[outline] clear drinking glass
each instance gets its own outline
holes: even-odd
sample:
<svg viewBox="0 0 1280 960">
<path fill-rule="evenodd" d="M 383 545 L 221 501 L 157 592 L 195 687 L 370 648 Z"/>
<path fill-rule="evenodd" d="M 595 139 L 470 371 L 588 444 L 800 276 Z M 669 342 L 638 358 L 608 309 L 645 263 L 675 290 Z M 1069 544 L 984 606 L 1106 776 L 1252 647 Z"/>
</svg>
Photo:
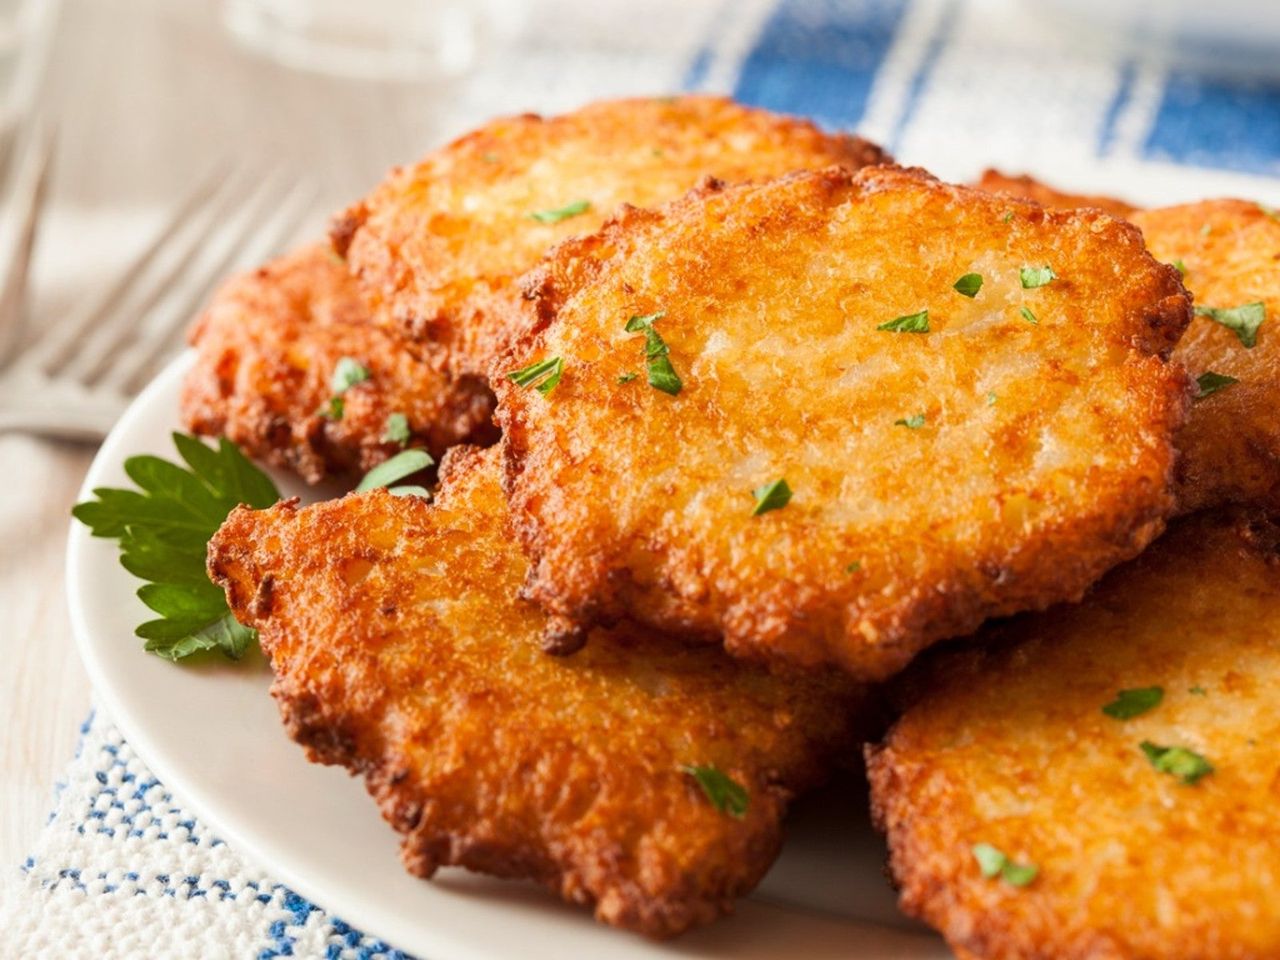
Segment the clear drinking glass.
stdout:
<svg viewBox="0 0 1280 960">
<path fill-rule="evenodd" d="M 244 45 L 281 63 L 296 68 L 368 80 L 414 80 L 455 76 L 466 72 L 475 61 L 481 44 L 486 39 L 495 10 L 492 0 L 224 0 L 223 20 L 230 33 Z"/>
</svg>

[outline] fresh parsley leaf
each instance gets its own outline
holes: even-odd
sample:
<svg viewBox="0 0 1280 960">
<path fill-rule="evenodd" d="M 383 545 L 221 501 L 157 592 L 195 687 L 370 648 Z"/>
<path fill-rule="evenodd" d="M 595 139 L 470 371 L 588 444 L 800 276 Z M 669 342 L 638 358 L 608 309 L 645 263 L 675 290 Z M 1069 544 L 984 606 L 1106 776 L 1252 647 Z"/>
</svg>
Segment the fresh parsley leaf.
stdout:
<svg viewBox="0 0 1280 960">
<path fill-rule="evenodd" d="M 1217 308 L 1202 306 L 1195 306 L 1195 315 L 1206 317 L 1234 331 L 1244 348 L 1252 349 L 1256 344 L 1258 331 L 1265 318 L 1265 305 L 1261 300 L 1231 308 Z"/>
<path fill-rule="evenodd" d="M 1033 864 L 1019 864 L 1009 859 L 1006 854 L 993 845 L 986 843 L 979 843 L 972 846 L 971 851 L 978 864 L 982 876 L 989 879 L 999 876 L 1008 884 L 1015 887 L 1024 887 L 1033 881 L 1038 874 L 1038 867 Z"/>
<path fill-rule="evenodd" d="M 508 379 L 522 387 L 534 386 L 541 395 L 546 396 L 557 386 L 561 379 L 563 371 L 563 359 L 557 356 L 532 363 L 525 367 L 507 374 Z"/>
<path fill-rule="evenodd" d="M 407 445 L 411 438 L 411 432 L 407 416 L 400 412 L 393 412 L 387 417 L 381 442 L 388 443 L 394 443 L 403 447 Z"/>
<path fill-rule="evenodd" d="M 894 421 L 894 425 L 903 426 L 909 429 L 915 430 L 923 427 L 926 421 L 926 417 L 924 413 L 920 413 Z"/>
<path fill-rule="evenodd" d="M 664 310 L 649 315 L 633 316 L 628 319 L 624 329 L 628 332 L 645 332 L 645 351 L 648 382 L 654 388 L 673 396 L 678 395 L 683 385 L 670 360 L 668 346 L 652 324 L 666 315 Z"/>
<path fill-rule="evenodd" d="M 1196 685 L 1189 688 L 1188 692 L 1193 695 L 1202 696 L 1207 696 L 1208 692 L 1205 688 L 1199 685 Z"/>
<path fill-rule="evenodd" d="M 1025 321 L 1033 325 L 1038 325 L 1039 321 L 1032 311 L 1027 306 L 1022 306 L 1020 309 L 1020 314 Z"/>
<path fill-rule="evenodd" d="M 974 298 L 980 290 L 983 284 L 984 280 L 981 274 L 975 273 L 967 273 L 959 278 L 953 285 L 953 289 L 963 296 L 970 298 Z"/>
<path fill-rule="evenodd" d="M 851 574 L 860 571 L 862 566 L 860 561 L 855 561 L 848 564 L 845 568 L 845 572 Z"/>
<path fill-rule="evenodd" d="M 389 487 L 392 493 L 398 493 L 407 488 L 390 488 L 397 481 L 425 469 L 433 464 L 434 460 L 424 449 L 412 448 L 401 452 L 368 471 L 355 488 L 355 492 L 362 492 L 382 487 Z M 423 488 L 412 488 L 414 492 Z"/>
<path fill-rule="evenodd" d="M 1229 386 L 1239 382 L 1237 378 L 1211 371 L 1207 371 L 1195 379 L 1199 390 L 1194 400 L 1200 400 Z"/>
<path fill-rule="evenodd" d="M 1014 215 L 1014 211 L 1008 211 L 1001 217 L 1001 222 L 1006 224 L 1010 222 Z"/>
<path fill-rule="evenodd" d="M 536 211 L 529 214 L 530 218 L 540 223 L 547 224 L 554 224 L 587 212 L 591 206 L 590 202 L 584 199 L 572 202 L 558 208 Z"/>
<path fill-rule="evenodd" d="M 425 487 L 418 485 L 399 485 L 387 488 L 389 493 L 395 496 L 415 496 L 430 500 L 431 496 L 430 492 Z"/>
<path fill-rule="evenodd" d="M 1162 702 L 1164 691 L 1158 686 L 1144 688 L 1123 689 L 1118 692 L 1114 700 L 1101 708 L 1104 714 L 1115 719 L 1124 720 L 1138 716 L 1153 709 Z"/>
<path fill-rule="evenodd" d="M 634 381 L 639 376 L 634 372 L 628 372 L 618 377 L 616 381 L 620 384 L 625 384 Z"/>
<path fill-rule="evenodd" d="M 926 333 L 930 332 L 928 313 L 928 308 L 917 313 L 901 316 L 876 326 L 877 330 L 905 333 Z"/>
<path fill-rule="evenodd" d="M 91 500 L 75 505 L 72 516 L 89 527 L 93 536 L 118 540 L 121 564 L 134 575 L 148 582 L 136 591 L 143 604 L 161 616 L 137 626 L 135 634 L 146 641 L 144 649 L 175 661 L 202 651 L 217 651 L 235 661 L 256 641 L 256 633 L 233 620 L 222 590 L 209 581 L 204 565 L 208 542 L 232 510 L 241 503 L 263 510 L 280 499 L 273 482 L 224 437 L 215 450 L 191 436 L 175 433 L 172 439 L 185 466 L 148 455 L 129 457 L 123 467 L 136 488 L 97 488 Z"/>
<path fill-rule="evenodd" d="M 751 515 L 757 516 L 767 512 L 785 507 L 791 500 L 793 493 L 785 479 L 781 478 L 761 486 L 753 490 L 752 494 L 756 502 Z"/>
<path fill-rule="evenodd" d="M 1187 269 L 1183 261 L 1179 258 L 1172 261 L 1171 265 L 1177 270 L 1181 277 L 1185 277 L 1187 273 Z"/>
<path fill-rule="evenodd" d="M 335 421 L 339 421 L 343 418 L 345 410 L 345 402 L 343 398 L 339 396 L 335 396 L 330 398 L 326 405 L 322 407 L 317 411 L 319 416 L 323 418 Z"/>
<path fill-rule="evenodd" d="M 1020 278 L 1021 286 L 1025 289 L 1031 289 L 1044 286 L 1057 279 L 1057 275 L 1048 264 L 1042 267 L 1021 267 L 1020 272 Z"/>
<path fill-rule="evenodd" d="M 355 359 L 349 356 L 343 356 L 338 361 L 331 377 L 330 386 L 335 395 L 340 395 L 351 387 L 368 380 L 370 376 L 369 369 Z"/>
<path fill-rule="evenodd" d="M 1214 767 L 1201 755 L 1187 748 L 1176 746 L 1161 746 L 1149 741 L 1144 741 L 1139 745 L 1149 761 L 1156 770 L 1176 777 L 1186 785 L 1193 785 L 1204 776 L 1214 772 Z"/>
<path fill-rule="evenodd" d="M 737 819 L 741 819 L 746 815 L 749 805 L 749 794 L 745 788 L 713 765 L 685 765 L 680 768 L 682 772 L 693 777 L 707 798 L 716 809 Z"/>
<path fill-rule="evenodd" d="M 995 405 L 998 399 L 997 395 L 993 392 L 988 392 L 986 396 L 986 404 L 989 406 Z"/>
</svg>

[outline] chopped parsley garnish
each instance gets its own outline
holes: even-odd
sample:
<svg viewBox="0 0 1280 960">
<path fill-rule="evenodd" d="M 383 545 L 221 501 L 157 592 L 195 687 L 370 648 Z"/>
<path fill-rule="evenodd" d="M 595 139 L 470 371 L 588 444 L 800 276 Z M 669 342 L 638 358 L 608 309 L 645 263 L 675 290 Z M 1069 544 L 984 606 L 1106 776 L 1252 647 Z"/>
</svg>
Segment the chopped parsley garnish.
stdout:
<svg viewBox="0 0 1280 960">
<path fill-rule="evenodd" d="M 894 421 L 894 425 L 901 426 L 914 430 L 919 429 L 925 424 L 926 419 L 924 412 L 917 414 Z"/>
<path fill-rule="evenodd" d="M 745 817 L 749 806 L 749 795 L 746 788 L 712 765 L 685 765 L 680 767 L 681 771 L 693 777 L 706 797 L 717 810 L 738 819 Z"/>
<path fill-rule="evenodd" d="M 1261 300 L 1231 308 L 1217 308 L 1202 306 L 1195 306 L 1195 315 L 1206 317 L 1228 328 L 1235 332 L 1241 344 L 1250 349 L 1256 345 L 1258 329 L 1265 320 L 1265 305 Z"/>
<path fill-rule="evenodd" d="M 1188 692 L 1193 695 L 1202 696 L 1207 696 L 1208 692 L 1205 688 L 1199 685 L 1196 685 L 1189 688 Z"/>
<path fill-rule="evenodd" d="M 398 444 L 402 447 L 406 446 L 411 438 L 411 432 L 407 416 L 400 412 L 393 412 L 387 417 L 381 442 Z"/>
<path fill-rule="evenodd" d="M 256 632 L 236 622 L 227 606 L 224 591 L 209 581 L 205 566 L 208 542 L 232 510 L 242 503 L 261 510 L 281 499 L 272 481 L 224 437 L 214 450 L 193 437 L 174 432 L 173 441 L 186 467 L 154 456 L 142 455 L 126 458 L 123 469 L 138 489 L 96 488 L 92 499 L 74 506 L 72 516 L 89 527 L 93 536 L 118 540 L 121 564 L 133 575 L 148 582 L 136 592 L 143 603 L 161 617 L 138 625 L 134 633 L 146 641 L 143 649 L 175 662 L 202 651 L 216 651 L 236 661 L 256 639 Z"/>
<path fill-rule="evenodd" d="M 1020 307 L 1020 314 L 1025 321 L 1033 325 L 1038 325 L 1039 321 L 1031 310 L 1025 306 Z"/>
<path fill-rule="evenodd" d="M 371 376 L 368 368 L 352 357 L 343 356 L 338 361 L 331 377 L 330 384 L 331 389 L 335 395 L 340 395 L 351 387 L 368 380 Z"/>
<path fill-rule="evenodd" d="M 894 319 L 878 325 L 876 330 L 904 333 L 930 333 L 928 310 L 924 309 L 917 313 L 900 316 Z"/>
<path fill-rule="evenodd" d="M 1118 692 L 1114 700 L 1101 708 L 1103 713 L 1115 719 L 1124 720 L 1138 716 L 1153 709 L 1161 703 L 1164 692 L 1162 687 L 1122 689 Z"/>
<path fill-rule="evenodd" d="M 1021 286 L 1025 289 L 1031 289 L 1044 286 L 1057 279 L 1057 275 L 1048 264 L 1040 268 L 1031 267 L 1021 267 L 1020 272 L 1020 278 Z"/>
<path fill-rule="evenodd" d="M 1171 265 L 1176 269 L 1181 277 L 1185 277 L 1187 273 L 1187 269 L 1183 261 L 1179 258 L 1172 261 Z"/>
<path fill-rule="evenodd" d="M 1007 224 L 1011 221 L 1014 215 L 1014 211 L 1007 211 L 1001 219 L 1003 223 Z"/>
<path fill-rule="evenodd" d="M 953 285 L 953 289 L 963 296 L 970 298 L 974 298 L 980 290 L 983 284 L 983 278 L 981 274 L 975 273 L 967 273 L 959 278 Z"/>
<path fill-rule="evenodd" d="M 534 386 L 541 395 L 547 396 L 560 382 L 563 371 L 563 359 L 557 356 L 532 363 L 525 367 L 507 374 L 508 379 L 521 387 Z"/>
<path fill-rule="evenodd" d="M 861 562 L 855 561 L 845 566 L 845 572 L 851 574 L 861 570 Z"/>
<path fill-rule="evenodd" d="M 433 464 L 434 460 L 425 450 L 414 448 L 400 452 L 367 472 L 356 487 L 355 492 L 363 492 L 378 488 L 385 487 L 394 495 L 404 495 L 409 494 L 426 497 L 428 493 L 423 487 L 416 485 L 390 486 L 397 481 L 425 469 Z"/>
<path fill-rule="evenodd" d="M 554 224 L 587 212 L 591 206 L 590 201 L 584 199 L 575 201 L 558 208 L 536 211 L 529 214 L 530 218 L 540 223 L 547 224 Z"/>
<path fill-rule="evenodd" d="M 654 328 L 653 323 L 665 316 L 664 310 L 649 315 L 631 316 L 624 327 L 627 332 L 645 332 L 645 351 L 648 382 L 654 388 L 673 396 L 678 395 L 684 385 L 670 362 L 668 345 Z"/>
<path fill-rule="evenodd" d="M 322 407 L 317 411 L 319 416 L 329 420 L 338 421 L 342 419 L 345 411 L 345 402 L 341 396 L 335 396 L 330 398 L 326 405 Z"/>
<path fill-rule="evenodd" d="M 793 493 L 785 479 L 780 478 L 751 491 L 756 502 L 752 512 L 752 516 L 757 516 L 767 512 L 785 507 L 791 500 Z"/>
<path fill-rule="evenodd" d="M 1156 770 L 1176 777 L 1186 785 L 1193 785 L 1203 777 L 1213 772 L 1214 768 L 1203 756 L 1187 748 L 1175 746 L 1161 746 L 1148 741 L 1144 741 L 1139 745 L 1149 761 Z"/>
<path fill-rule="evenodd" d="M 986 396 L 986 404 L 989 406 L 995 405 L 998 399 L 997 395 L 993 392 L 988 392 Z"/>
<path fill-rule="evenodd" d="M 1200 400 L 1229 386 L 1239 382 L 1237 378 L 1211 371 L 1207 371 L 1196 378 L 1198 392 L 1195 399 Z"/>
<path fill-rule="evenodd" d="M 628 372 L 628 373 L 621 375 L 616 379 L 619 384 L 625 384 L 637 379 L 638 375 L 634 372 Z"/>
<path fill-rule="evenodd" d="M 1003 852 L 993 845 L 985 843 L 977 843 L 970 849 L 978 864 L 982 876 L 989 879 L 998 876 L 1011 886 L 1023 887 L 1031 883 L 1040 872 L 1035 864 L 1019 864 L 1013 861 Z"/>
</svg>

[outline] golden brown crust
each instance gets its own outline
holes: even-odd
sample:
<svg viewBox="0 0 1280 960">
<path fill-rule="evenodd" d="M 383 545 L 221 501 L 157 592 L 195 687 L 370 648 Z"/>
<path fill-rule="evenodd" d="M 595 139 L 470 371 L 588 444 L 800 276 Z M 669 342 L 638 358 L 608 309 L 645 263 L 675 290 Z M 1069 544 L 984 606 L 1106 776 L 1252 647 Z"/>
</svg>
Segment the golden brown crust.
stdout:
<svg viewBox="0 0 1280 960">
<path fill-rule="evenodd" d="M 548 247 L 565 237 L 592 231 L 622 202 L 648 207 L 678 197 L 707 174 L 738 181 L 838 163 L 857 168 L 886 159 L 878 147 L 850 135 L 824 133 L 810 122 L 741 106 L 726 98 L 698 95 L 599 102 L 563 116 L 544 118 L 530 114 L 496 120 L 434 152 L 415 165 L 395 169 L 369 197 L 336 219 L 333 232 L 334 248 L 347 256 L 371 307 L 380 316 L 420 340 L 442 345 L 449 367 L 481 375 L 524 320 L 514 279 L 533 266 Z M 554 224 L 536 222 L 530 214 L 580 202 L 590 202 L 589 210 Z"/>
<path fill-rule="evenodd" d="M 1222 199 L 1136 212 L 1132 221 L 1142 229 L 1151 252 L 1163 261 L 1178 261 L 1187 269 L 1184 281 L 1199 307 L 1229 308 L 1261 301 L 1267 314 L 1252 349 L 1245 348 L 1234 332 L 1204 316 L 1196 316 L 1174 353 L 1194 377 L 1208 371 L 1235 377 L 1239 382 L 1196 402 L 1177 443 L 1182 453 L 1178 479 L 1179 510 L 1189 512 L 1224 504 L 1251 504 L 1280 511 L 1280 333 L 1280 219 L 1254 202 Z"/>
<path fill-rule="evenodd" d="M 277 677 L 273 689 L 287 727 L 313 759 L 362 772 L 386 819 L 403 835 L 403 860 L 413 873 L 429 877 L 439 866 L 456 865 L 501 876 L 535 878 L 570 902 L 592 906 L 600 920 L 662 938 L 725 913 L 760 879 L 778 851 L 781 817 L 792 795 L 817 783 L 833 763 L 855 751 L 863 693 L 835 675 L 778 674 L 736 663 L 719 651 L 628 627 L 597 636 L 590 651 L 571 661 L 548 658 L 537 649 L 542 615 L 515 597 L 527 564 L 504 530 L 498 451 L 452 451 L 445 461 L 442 492 L 436 504 L 377 491 L 300 509 L 294 501 L 263 511 L 236 510 L 210 545 L 210 569 L 239 619 L 256 627 Z M 748 788 L 750 801 L 743 820 L 716 811 L 681 765 L 714 765 Z"/>
<path fill-rule="evenodd" d="M 1065 209 L 1085 207 L 1099 209 L 1122 219 L 1129 219 L 1139 208 L 1121 199 L 1098 195 L 1073 194 L 1061 191 L 1027 175 L 1008 175 L 994 169 L 987 169 L 974 186 L 985 191 L 1013 196 L 1035 201 L 1045 206 Z"/>
<path fill-rule="evenodd" d="M 920 171 L 881 168 L 798 174 L 762 185 L 705 187 L 658 213 L 626 211 L 595 235 L 564 243 L 525 282 L 539 325 L 515 344 L 507 370 L 553 355 L 564 358 L 563 379 L 548 398 L 495 377 L 515 527 L 535 567 L 526 592 L 552 615 L 549 640 L 570 648 L 585 626 L 629 615 L 660 628 L 720 637 L 734 654 L 838 664 L 859 677 L 885 677 L 930 642 L 972 630 L 985 618 L 1077 597 L 1103 570 L 1143 549 L 1171 509 L 1172 442 L 1188 399 L 1185 374 L 1162 361 L 1189 321 L 1189 301 L 1173 269 L 1151 260 L 1136 229 L 1097 211 L 1060 212 L 939 182 Z M 657 324 L 685 386 L 675 398 L 645 385 L 643 336 L 623 330 L 629 316 L 660 312 Z M 752 490 L 783 476 L 796 494 L 787 508 L 752 517 Z M 878 324 L 928 307 L 932 333 L 917 335 L 877 331 Z M 1047 286 L 1022 290 L 1019 269 L 1048 262 L 1059 276 Z M 967 271 L 986 276 L 977 298 L 964 298 L 951 285 Z M 920 430 L 896 423 L 919 413 L 927 418 Z"/>
<path fill-rule="evenodd" d="M 1280 777 L 1280 566 L 1275 523 L 1203 513 L 1180 521 L 1142 557 L 1110 574 L 1082 605 L 1021 618 L 985 631 L 958 651 L 938 652 L 907 674 L 908 709 L 882 747 L 867 751 L 875 814 L 890 839 L 891 868 L 905 910 L 938 928 L 960 955 L 982 960 L 1120 960 L 1262 960 L 1280 955 L 1280 839 L 1273 822 Z M 1215 770 L 1191 787 L 1153 768 L 1139 747 L 1143 741 L 1196 750 Z M 1037 864 L 1040 875 L 1026 888 L 982 877 L 970 848 L 989 842 L 1017 861 Z M 1100 712 L 1120 690 L 1161 686 L 1163 702 L 1143 715 L 1120 721 Z"/>
<path fill-rule="evenodd" d="M 398 335 L 373 325 L 344 264 L 323 244 L 315 244 L 280 258 L 255 271 L 231 279 L 221 288 L 194 326 L 189 337 L 198 354 L 183 388 L 182 409 L 187 428 L 208 436 L 227 436 L 256 458 L 293 470 L 313 484 L 326 474 L 367 470 L 402 448 L 399 443 L 383 440 L 389 415 L 404 413 L 411 431 L 410 443 L 428 448 L 435 457 L 457 442 L 490 442 L 497 435 L 492 423 L 492 396 L 481 378 L 449 375 L 413 358 Z M 322 415 L 333 393 L 330 381 L 338 361 L 348 355 L 370 370 L 370 379 L 346 391 L 340 420 Z"/>
</svg>

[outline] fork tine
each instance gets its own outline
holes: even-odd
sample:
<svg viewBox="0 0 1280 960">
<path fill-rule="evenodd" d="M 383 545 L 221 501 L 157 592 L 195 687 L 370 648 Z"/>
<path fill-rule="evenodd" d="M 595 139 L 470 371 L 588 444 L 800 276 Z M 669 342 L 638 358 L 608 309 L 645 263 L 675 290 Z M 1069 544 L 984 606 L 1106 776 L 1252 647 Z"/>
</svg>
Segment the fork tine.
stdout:
<svg viewBox="0 0 1280 960">
<path fill-rule="evenodd" d="M 102 377 L 100 385 L 132 395 L 151 374 L 160 361 L 176 348 L 187 322 L 229 272 L 255 265 L 279 250 L 282 243 L 293 236 L 307 214 L 316 191 L 313 184 L 305 182 L 296 185 L 274 209 L 262 210 L 254 209 L 223 243 L 213 263 L 193 275 L 187 282 L 176 285 L 152 312 L 146 335 L 139 337 L 126 356 Z"/>
<path fill-rule="evenodd" d="M 0 225 L 0 263 L 7 265 L 0 280 L 0 368 L 13 359 L 14 346 L 19 340 L 23 322 L 22 311 L 31 257 L 53 157 L 56 133 L 39 121 L 33 121 L 22 134 L 10 159 L 10 176 L 7 183 L 5 201 L 13 205 Z"/>
<path fill-rule="evenodd" d="M 233 219 L 247 202 L 254 202 L 274 182 L 270 179 L 249 188 L 250 201 L 244 200 L 244 183 L 234 180 L 216 201 L 193 218 L 189 229 L 174 237 L 163 254 L 157 257 L 152 268 L 144 271 L 112 308 L 100 318 L 94 330 L 79 343 L 60 367 L 50 371 L 64 377 L 91 383 L 108 368 L 124 347 L 140 333 L 139 324 L 153 306 L 175 282 L 199 260 L 208 243 L 223 230 L 228 219 Z"/>
<path fill-rule="evenodd" d="M 123 274 L 102 294 L 83 300 L 66 318 L 33 344 L 19 361 L 43 374 L 63 363 L 78 341 L 93 328 L 94 323 L 124 296 L 137 277 L 201 207 L 211 201 L 230 176 L 231 166 L 221 161 L 179 205 L 177 209 L 161 226 Z"/>
</svg>

